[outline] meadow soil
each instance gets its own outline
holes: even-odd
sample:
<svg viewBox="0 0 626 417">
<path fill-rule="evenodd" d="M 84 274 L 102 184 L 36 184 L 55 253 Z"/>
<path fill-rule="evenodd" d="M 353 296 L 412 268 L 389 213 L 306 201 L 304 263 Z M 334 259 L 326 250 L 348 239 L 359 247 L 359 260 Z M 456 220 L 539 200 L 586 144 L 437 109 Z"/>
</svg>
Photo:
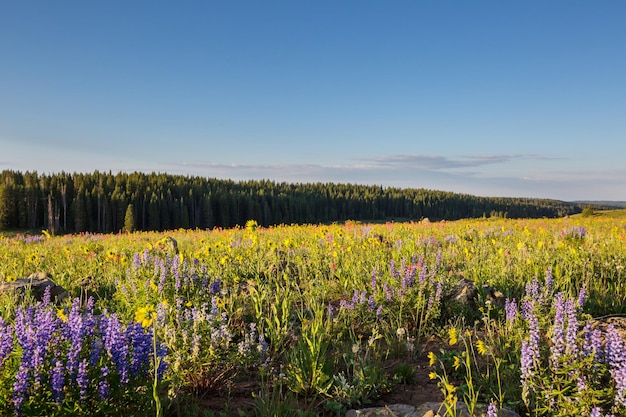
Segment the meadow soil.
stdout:
<svg viewBox="0 0 626 417">
<path fill-rule="evenodd" d="M 390 360 L 383 366 L 390 371 L 400 364 L 408 364 L 412 366 L 415 372 L 412 383 L 395 385 L 392 392 L 383 395 L 362 407 L 381 407 L 391 404 L 407 404 L 415 406 L 428 402 L 443 402 L 443 395 L 435 380 L 429 379 L 429 374 L 432 370 L 427 355 L 430 350 L 438 351 L 440 346 L 431 340 L 420 349 L 420 353 L 416 359 L 408 360 Z M 260 387 L 258 381 L 234 382 L 227 391 L 207 395 L 200 402 L 200 408 L 212 412 L 216 415 L 225 412 L 230 416 L 240 416 L 238 410 L 247 411 L 254 409 L 254 393 L 258 393 Z"/>
</svg>

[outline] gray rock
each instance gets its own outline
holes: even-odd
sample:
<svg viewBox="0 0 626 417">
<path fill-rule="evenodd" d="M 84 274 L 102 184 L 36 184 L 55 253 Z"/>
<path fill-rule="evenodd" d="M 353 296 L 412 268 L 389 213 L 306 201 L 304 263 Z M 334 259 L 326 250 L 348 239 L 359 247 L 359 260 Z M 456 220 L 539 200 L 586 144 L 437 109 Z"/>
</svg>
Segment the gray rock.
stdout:
<svg viewBox="0 0 626 417">
<path fill-rule="evenodd" d="M 402 404 L 391 404 L 384 407 L 379 407 L 367 408 L 359 410 L 350 410 L 346 413 L 346 417 L 371 417 L 378 416 L 401 417 L 416 417 L 415 412 L 415 407 L 410 405 Z"/>
<path fill-rule="evenodd" d="M 346 413 L 346 417 L 372 417 L 379 416 L 402 417 L 441 417 L 445 416 L 447 410 L 444 404 L 440 402 L 427 402 L 416 407 L 404 404 L 396 404 L 388 405 L 384 407 L 368 408 L 360 410 L 350 410 Z M 468 409 L 465 403 L 461 401 L 457 403 L 456 414 L 459 417 L 471 417 L 486 416 L 487 409 L 487 405 L 481 404 L 477 405 L 474 416 L 470 416 Z M 498 417 L 521 417 L 515 412 L 503 408 L 498 411 Z"/>
<path fill-rule="evenodd" d="M 589 322 L 592 328 L 593 329 L 597 329 L 602 332 L 601 339 L 604 345 L 605 335 L 608 329 L 609 325 L 612 325 L 617 332 L 622 338 L 626 342 L 626 316 L 612 316 L 610 315 L 602 317 L 590 319 Z"/>
<path fill-rule="evenodd" d="M 455 302 L 460 305 L 474 309 L 479 295 L 479 290 L 475 285 L 474 281 L 462 277 L 460 280 L 452 290 L 447 299 Z M 482 292 L 485 296 L 486 300 L 500 307 L 504 307 L 505 303 L 505 297 L 503 293 L 488 285 L 482 285 Z"/>
<path fill-rule="evenodd" d="M 0 283 L 0 294 L 12 292 L 24 296 L 29 289 L 31 295 L 38 301 L 43 300 L 46 288 L 50 287 L 50 293 L 52 301 L 61 301 L 69 296 L 66 290 L 62 287 L 56 284 L 52 279 L 51 274 L 44 272 L 36 272 L 25 278 L 19 278 L 12 282 L 6 282 Z"/>
</svg>

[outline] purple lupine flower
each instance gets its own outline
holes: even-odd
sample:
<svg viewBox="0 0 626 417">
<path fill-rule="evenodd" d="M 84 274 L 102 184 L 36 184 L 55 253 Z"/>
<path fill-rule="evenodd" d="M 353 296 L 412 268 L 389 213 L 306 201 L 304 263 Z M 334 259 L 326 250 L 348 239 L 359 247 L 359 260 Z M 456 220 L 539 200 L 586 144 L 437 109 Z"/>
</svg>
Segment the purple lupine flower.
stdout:
<svg viewBox="0 0 626 417">
<path fill-rule="evenodd" d="M 522 394 L 524 401 L 527 396 L 529 387 L 528 382 L 534 375 L 535 370 L 539 360 L 539 344 L 540 338 L 538 318 L 536 316 L 533 311 L 530 311 L 528 319 L 529 333 L 529 338 L 522 341 L 521 354 L 521 379 L 523 391 Z"/>
<path fill-rule="evenodd" d="M 590 413 L 590 417 L 602 417 L 602 410 L 598 407 L 593 407 Z"/>
<path fill-rule="evenodd" d="M 611 369 L 619 369 L 626 365 L 626 347 L 623 340 L 620 335 L 612 324 L 608 324 L 606 332 L 605 351 L 605 360 L 609 365 Z"/>
<path fill-rule="evenodd" d="M 577 304 L 578 308 L 582 310 L 583 305 L 584 305 L 587 298 L 587 290 L 586 285 L 583 285 L 580 289 L 579 291 Z"/>
<path fill-rule="evenodd" d="M 42 299 L 41 306 L 45 307 L 49 305 L 51 300 L 51 286 L 49 285 L 47 286 L 46 286 L 44 290 L 44 294 Z"/>
<path fill-rule="evenodd" d="M 14 329 L 17 342 L 22 349 L 21 360 L 15 378 L 13 385 L 13 394 L 12 398 L 16 415 L 21 415 L 22 406 L 29 396 L 29 390 L 31 386 L 31 377 L 35 370 L 35 366 L 38 362 L 35 357 L 36 353 L 41 354 L 42 347 L 37 346 L 37 330 L 33 323 L 34 308 L 32 306 L 25 308 L 19 308 L 16 312 Z"/>
<path fill-rule="evenodd" d="M 222 323 L 217 329 L 212 330 L 210 339 L 212 345 L 218 345 L 225 344 L 225 345 L 229 344 L 232 339 L 232 335 L 226 325 Z"/>
<path fill-rule="evenodd" d="M 534 304 L 532 300 L 533 299 L 523 299 L 521 303 L 521 310 L 522 318 L 527 321 L 528 321 L 530 316 L 534 314 Z"/>
<path fill-rule="evenodd" d="M 193 333 L 192 336 L 191 344 L 190 348 L 191 356 L 192 359 L 196 359 L 199 355 L 201 346 L 201 337 L 198 333 Z"/>
<path fill-rule="evenodd" d="M 397 273 L 395 265 L 395 263 L 394 259 L 391 259 L 390 262 L 390 266 L 389 268 L 390 272 L 390 276 L 393 278 L 397 277 Z"/>
<path fill-rule="evenodd" d="M 103 317 L 104 335 L 104 346 L 107 353 L 118 373 L 120 377 L 120 382 L 124 385 L 129 382 L 128 355 L 129 355 L 128 348 L 125 342 L 121 324 L 115 315 L 108 317 Z"/>
<path fill-rule="evenodd" d="M 373 295 L 370 295 L 368 299 L 368 308 L 373 311 L 374 310 L 376 309 L 376 305 L 375 300 Z"/>
<path fill-rule="evenodd" d="M 590 417 L 617 417 L 613 414 L 607 414 L 603 416 L 602 411 L 602 409 L 598 407 L 594 407 L 590 412 Z"/>
<path fill-rule="evenodd" d="M 431 294 L 428 299 L 427 306 L 427 311 L 430 311 L 432 308 L 434 304 L 434 296 L 435 295 Z"/>
<path fill-rule="evenodd" d="M 209 319 L 211 319 L 218 315 L 219 311 L 219 308 L 217 304 L 218 300 L 218 299 L 215 295 L 213 298 L 212 296 L 211 303 L 212 303 L 211 310 L 209 315 Z"/>
<path fill-rule="evenodd" d="M 178 292 L 181 288 L 181 276 L 180 259 L 178 256 L 174 256 L 172 260 L 171 272 L 174 277 L 175 287 L 175 291 Z"/>
<path fill-rule="evenodd" d="M 365 304 L 367 301 L 367 294 L 364 290 L 360 292 L 359 297 L 359 304 Z"/>
<path fill-rule="evenodd" d="M 166 321 L 167 311 L 167 305 L 162 302 L 157 305 L 156 310 L 156 320 L 159 325 L 162 326 L 164 325 Z"/>
<path fill-rule="evenodd" d="M 428 269 L 426 264 L 422 264 L 420 273 L 418 281 L 419 282 L 419 286 L 422 287 L 425 285 L 428 275 Z"/>
<path fill-rule="evenodd" d="M 544 289 L 545 296 L 548 296 L 551 292 L 552 291 L 553 279 L 552 271 L 551 267 L 548 267 L 546 271 Z"/>
<path fill-rule="evenodd" d="M 436 255 L 435 264 L 435 268 L 433 269 L 437 269 L 439 266 L 441 262 L 442 257 L 442 253 L 441 249 L 439 249 Z"/>
<path fill-rule="evenodd" d="M 66 328 L 67 338 L 70 342 L 70 345 L 67 357 L 67 363 L 66 367 L 70 378 L 74 377 L 76 373 L 78 365 L 78 359 L 82 348 L 83 336 L 83 317 L 79 310 L 80 310 L 80 300 L 77 298 L 73 300 L 71 309 L 69 314 Z"/>
<path fill-rule="evenodd" d="M 354 290 L 353 296 L 351 301 L 353 305 L 357 305 L 359 302 L 359 298 L 360 294 L 358 290 Z"/>
<path fill-rule="evenodd" d="M 94 337 L 91 342 L 90 347 L 90 355 L 89 353 L 90 360 L 89 362 L 91 366 L 96 366 L 100 361 L 103 348 L 102 336 L 98 334 L 98 337 Z"/>
<path fill-rule="evenodd" d="M 487 412 L 487 417 L 497 417 L 498 415 L 498 409 L 495 403 L 496 402 L 491 401 L 488 407 Z"/>
<path fill-rule="evenodd" d="M 209 288 L 209 294 L 212 295 L 218 294 L 221 290 L 221 280 L 219 277 L 214 281 L 212 282 Z"/>
<path fill-rule="evenodd" d="M 50 379 L 52 395 L 52 399 L 58 404 L 62 403 L 63 398 L 65 381 L 64 368 L 63 364 L 60 360 L 56 360 L 55 365 L 51 372 Z"/>
<path fill-rule="evenodd" d="M 157 369 L 157 379 L 162 379 L 164 374 L 167 369 L 167 362 L 165 359 L 168 353 L 167 345 L 164 343 L 160 343 L 157 347 L 156 355 L 159 360 L 159 365 Z"/>
<path fill-rule="evenodd" d="M 532 281 L 527 283 L 525 287 L 526 294 L 530 299 L 534 300 L 538 300 L 540 299 L 539 294 L 539 284 L 536 278 Z"/>
<path fill-rule="evenodd" d="M 603 362 L 602 339 L 602 332 L 598 329 L 593 329 L 591 323 L 587 322 L 584 328 L 584 340 L 585 342 L 582 347 L 582 354 L 586 357 L 593 355 L 595 361 L 599 362 Z"/>
<path fill-rule="evenodd" d="M 264 333 L 260 333 L 258 336 L 258 340 L 257 349 L 260 354 L 264 354 L 268 351 L 269 345 L 265 339 Z"/>
<path fill-rule="evenodd" d="M 148 332 L 144 332 L 143 328 L 140 323 L 132 323 L 126 328 L 125 337 L 126 341 L 132 348 L 130 367 L 130 376 L 135 377 L 139 375 L 146 364 L 150 363 L 152 351 L 152 334 Z"/>
<path fill-rule="evenodd" d="M 612 376 L 615 384 L 616 395 L 614 400 L 616 406 L 621 407 L 626 407 L 626 364 L 622 364 L 622 366 L 618 368 L 611 371 Z"/>
<path fill-rule="evenodd" d="M 384 309 L 382 305 L 378 306 L 378 307 L 376 311 L 376 317 L 380 317 L 382 315 L 383 309 Z"/>
<path fill-rule="evenodd" d="M 412 265 L 404 269 L 404 276 L 402 280 L 402 287 L 404 288 L 408 288 L 412 286 L 413 286 L 415 280 L 416 268 Z"/>
<path fill-rule="evenodd" d="M 141 264 L 141 257 L 140 253 L 136 252 L 133 256 L 133 260 L 131 265 L 134 270 L 136 270 L 140 268 Z"/>
<path fill-rule="evenodd" d="M 554 323 L 552 329 L 552 345 L 550 348 L 550 361 L 552 369 L 556 370 L 559 366 L 559 359 L 565 350 L 565 336 L 564 332 L 565 316 L 565 306 L 564 293 L 560 291 L 555 297 L 553 302 L 554 314 Z"/>
<path fill-rule="evenodd" d="M 11 352 L 13 348 L 13 330 L 12 326 L 6 324 L 3 318 L 0 315 L 0 367 L 2 367 L 3 362 L 8 356 Z"/>
<path fill-rule="evenodd" d="M 54 332 L 56 331 L 60 321 L 54 313 L 47 308 L 43 308 L 39 303 L 32 316 L 32 320 L 26 325 L 31 327 L 32 344 L 28 346 L 33 350 L 23 349 L 22 358 L 23 362 L 26 355 L 31 355 L 27 360 L 33 370 L 33 375 L 34 379 L 33 384 L 35 389 L 39 388 L 43 376 L 42 374 L 45 362 L 46 355 L 52 344 Z"/>
<path fill-rule="evenodd" d="M 435 294 L 435 303 L 438 303 L 440 300 L 442 295 L 443 287 L 443 280 L 439 280 L 437 286 Z"/>
<path fill-rule="evenodd" d="M 448 235 L 444 238 L 444 242 L 445 241 L 450 244 L 455 244 L 458 240 L 458 238 L 456 236 L 452 235 Z"/>
<path fill-rule="evenodd" d="M 577 381 L 577 389 L 579 393 L 580 394 L 581 394 L 588 389 L 587 380 L 588 379 L 584 376 L 578 376 Z"/>
<path fill-rule="evenodd" d="M 192 321 L 195 323 L 197 323 L 201 321 L 203 317 L 202 311 L 196 307 L 195 306 L 191 309 L 190 314 L 190 321 Z"/>
<path fill-rule="evenodd" d="M 89 380 L 87 372 L 88 371 L 87 366 L 87 360 L 83 359 L 78 366 L 78 370 L 76 380 L 79 390 L 80 395 L 80 399 L 83 400 L 87 398 L 87 391 L 89 383 Z"/>
<path fill-rule="evenodd" d="M 377 281 L 376 277 L 377 271 L 375 267 L 372 272 L 371 281 L 371 286 L 372 292 L 375 292 L 377 288 Z"/>
<path fill-rule="evenodd" d="M 567 317 L 567 329 L 565 337 L 565 353 L 571 355 L 577 355 L 578 351 L 577 340 L 578 328 L 578 324 L 576 308 L 575 302 L 572 298 L 568 298 L 565 303 L 565 313 Z"/>
<path fill-rule="evenodd" d="M 515 298 L 511 300 L 507 299 L 505 299 L 505 312 L 506 322 L 510 323 L 515 321 L 517 314 L 518 310 L 517 303 Z"/>
<path fill-rule="evenodd" d="M 106 377 L 109 375 L 109 369 L 107 366 L 103 366 L 100 371 L 100 380 L 98 384 L 98 393 L 102 401 L 106 401 L 110 395 L 110 385 Z"/>
<path fill-rule="evenodd" d="M 389 286 L 386 281 L 383 284 L 383 290 L 385 294 L 385 297 L 387 301 L 391 301 L 393 298 L 393 289 L 389 287 Z"/>
<path fill-rule="evenodd" d="M 19 367 L 15 377 L 15 381 L 13 384 L 13 394 L 12 399 L 14 407 L 14 411 L 16 416 L 20 416 L 22 408 L 24 402 L 28 397 L 28 391 L 30 387 L 30 370 L 23 360 Z"/>
<path fill-rule="evenodd" d="M 584 238 L 587 234 L 588 232 L 586 228 L 582 226 L 571 226 L 573 227 L 564 230 L 563 234 L 567 237 L 575 238 L 576 239 L 580 239 Z"/>
<path fill-rule="evenodd" d="M 157 290 L 158 294 L 162 294 L 164 288 L 167 280 L 167 270 L 165 265 L 163 261 L 161 259 L 160 262 L 160 274 L 159 283 L 157 287 Z"/>
<path fill-rule="evenodd" d="M 327 307 L 327 313 L 330 318 L 334 317 L 336 312 L 335 313 L 335 309 L 333 305 L 329 303 Z"/>
<path fill-rule="evenodd" d="M 406 274 L 406 258 L 402 258 L 402 262 L 400 262 L 400 270 L 398 272 L 398 277 L 400 273 Z"/>
</svg>

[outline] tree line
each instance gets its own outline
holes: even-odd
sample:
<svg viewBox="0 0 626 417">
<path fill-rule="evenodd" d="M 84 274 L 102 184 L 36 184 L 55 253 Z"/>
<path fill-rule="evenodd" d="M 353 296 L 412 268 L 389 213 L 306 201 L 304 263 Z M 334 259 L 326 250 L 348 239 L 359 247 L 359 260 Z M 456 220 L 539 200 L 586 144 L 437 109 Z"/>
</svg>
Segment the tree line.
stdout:
<svg viewBox="0 0 626 417">
<path fill-rule="evenodd" d="M 358 221 L 419 220 L 423 218 L 452 220 L 488 216 L 519 218 L 558 217 L 579 212 L 581 208 L 577 204 L 547 199 L 480 197 L 464 194 L 423 189 L 386 187 L 371 185 L 323 183 L 290 183 L 265 180 L 236 181 L 194 176 L 171 175 L 163 173 L 114 173 L 108 172 L 43 174 L 5 170 L 0 173 L 0 229 L 16 229 L 29 230 L 46 229 L 52 233 L 87 232 L 109 233 L 125 230 L 168 230 L 182 228 L 204 229 L 218 227 L 226 228 L 244 224 L 249 220 L 255 220 L 259 225 L 266 226 L 281 224 L 326 223 L 354 220 Z"/>
</svg>

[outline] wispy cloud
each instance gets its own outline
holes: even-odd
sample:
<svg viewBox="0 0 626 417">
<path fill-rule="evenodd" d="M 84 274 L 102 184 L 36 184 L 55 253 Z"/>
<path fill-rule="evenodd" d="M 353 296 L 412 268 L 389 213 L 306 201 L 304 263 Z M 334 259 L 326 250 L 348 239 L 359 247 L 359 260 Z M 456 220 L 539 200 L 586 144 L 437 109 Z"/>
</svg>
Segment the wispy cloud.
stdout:
<svg viewBox="0 0 626 417">
<path fill-rule="evenodd" d="M 517 154 L 503 155 L 472 155 L 462 156 L 458 158 L 450 158 L 445 156 L 435 155 L 400 154 L 400 155 L 383 156 L 377 157 L 360 159 L 363 161 L 368 162 L 378 167 L 405 167 L 426 170 L 433 170 L 437 171 L 442 170 L 473 167 L 511 162 L 515 160 L 544 159 L 546 158 L 536 155 Z"/>
<path fill-rule="evenodd" d="M 530 154 L 512 154 L 508 155 L 475 155 L 452 158 L 443 156 L 407 155 L 396 155 L 356 159 L 354 163 L 330 165 L 314 164 L 231 164 L 197 161 L 171 166 L 167 171 L 218 178 L 243 179 L 267 179 L 290 182 L 343 182 L 411 188 L 425 188 L 489 196 L 536 197 L 567 200 L 586 199 L 624 199 L 619 190 L 626 189 L 626 169 L 586 170 L 569 171 L 556 168 L 551 162 L 560 159 Z M 504 165 L 495 169 L 485 167 L 497 164 Z M 519 165 L 512 170 L 513 163 Z"/>
</svg>

